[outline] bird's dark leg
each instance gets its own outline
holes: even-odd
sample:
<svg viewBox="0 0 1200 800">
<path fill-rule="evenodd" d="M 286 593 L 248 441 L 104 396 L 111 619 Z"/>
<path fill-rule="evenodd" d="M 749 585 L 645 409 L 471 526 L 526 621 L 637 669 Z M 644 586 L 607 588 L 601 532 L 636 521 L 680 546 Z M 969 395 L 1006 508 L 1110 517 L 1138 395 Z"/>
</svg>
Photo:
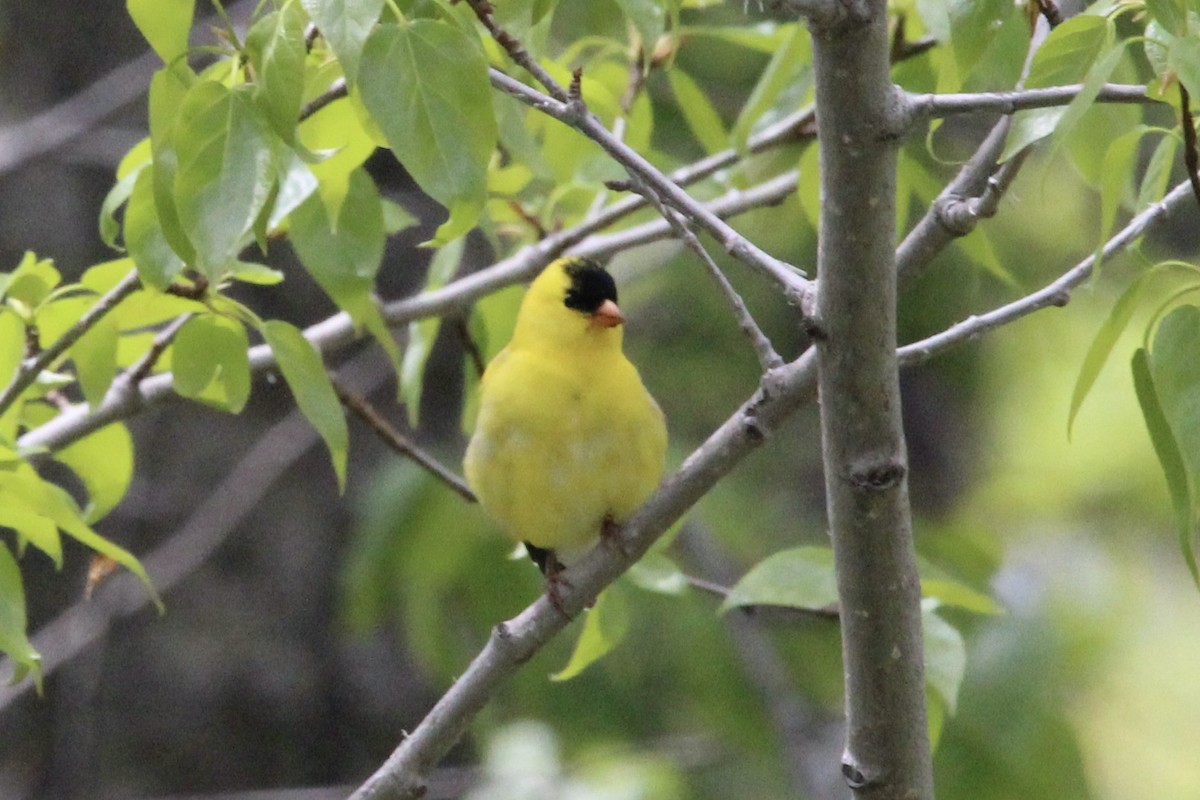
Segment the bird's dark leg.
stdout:
<svg viewBox="0 0 1200 800">
<path fill-rule="evenodd" d="M 562 575 L 564 568 L 553 549 L 539 547 L 525 541 L 524 545 L 531 559 L 535 563 L 546 578 L 546 593 L 550 604 L 565 617 L 571 619 L 563 607 L 561 593 L 563 587 L 570 588 L 571 584 Z"/>
<path fill-rule="evenodd" d="M 622 536 L 622 525 L 614 520 L 611 515 L 606 515 L 603 520 L 601 525 L 600 536 L 601 541 L 618 549 L 626 559 L 630 559 L 632 555 L 626 546 Z"/>
</svg>

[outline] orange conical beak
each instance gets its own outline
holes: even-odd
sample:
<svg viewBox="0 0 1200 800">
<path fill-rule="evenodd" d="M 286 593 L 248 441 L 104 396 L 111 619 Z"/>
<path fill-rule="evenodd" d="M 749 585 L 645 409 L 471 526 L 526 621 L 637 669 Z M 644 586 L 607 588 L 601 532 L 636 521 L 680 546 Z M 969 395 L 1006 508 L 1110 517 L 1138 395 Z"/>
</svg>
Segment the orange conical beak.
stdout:
<svg viewBox="0 0 1200 800">
<path fill-rule="evenodd" d="M 616 303 L 611 300 L 605 300 L 601 305 L 591 316 L 591 323 L 595 326 L 605 328 L 611 328 L 622 324 L 624 320 L 622 313 Z"/>
</svg>

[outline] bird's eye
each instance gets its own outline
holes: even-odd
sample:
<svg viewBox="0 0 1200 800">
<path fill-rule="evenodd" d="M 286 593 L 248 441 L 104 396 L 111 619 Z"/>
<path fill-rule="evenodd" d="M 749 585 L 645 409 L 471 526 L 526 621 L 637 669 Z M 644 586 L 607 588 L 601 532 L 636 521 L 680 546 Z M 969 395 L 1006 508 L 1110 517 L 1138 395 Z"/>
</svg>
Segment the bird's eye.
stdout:
<svg viewBox="0 0 1200 800">
<path fill-rule="evenodd" d="M 615 282 L 611 276 L 594 262 L 581 259 L 568 265 L 565 269 L 570 281 L 564 300 L 564 306 L 588 314 L 595 312 L 606 300 L 617 302 L 617 292 Z"/>
</svg>

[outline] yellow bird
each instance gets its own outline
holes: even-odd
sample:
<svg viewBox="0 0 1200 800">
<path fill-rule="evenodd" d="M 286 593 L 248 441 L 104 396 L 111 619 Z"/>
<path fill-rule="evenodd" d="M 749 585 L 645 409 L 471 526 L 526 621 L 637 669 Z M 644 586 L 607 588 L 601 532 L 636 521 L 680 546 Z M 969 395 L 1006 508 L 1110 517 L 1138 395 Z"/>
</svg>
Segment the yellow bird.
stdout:
<svg viewBox="0 0 1200 800">
<path fill-rule="evenodd" d="M 533 281 L 522 301 L 511 341 L 488 365 L 482 379 L 480 411 L 463 461 L 466 477 L 484 509 L 514 540 L 524 543 L 532 559 L 549 577 L 590 547 L 608 524 L 623 522 L 655 490 L 662 476 L 667 437 L 663 414 L 643 384 L 635 367 L 622 353 L 622 315 L 618 307 L 615 281 L 597 262 L 578 257 L 555 260 Z"/>
</svg>

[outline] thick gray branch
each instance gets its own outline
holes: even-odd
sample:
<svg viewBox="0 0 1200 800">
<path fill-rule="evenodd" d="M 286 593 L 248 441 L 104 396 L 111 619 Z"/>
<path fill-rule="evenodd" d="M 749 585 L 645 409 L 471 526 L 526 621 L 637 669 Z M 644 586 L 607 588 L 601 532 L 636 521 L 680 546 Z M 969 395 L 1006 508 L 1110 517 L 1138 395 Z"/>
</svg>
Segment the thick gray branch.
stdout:
<svg viewBox="0 0 1200 800">
<path fill-rule="evenodd" d="M 905 122 L 905 101 L 889 77 L 886 1 L 872 0 L 866 19 L 829 28 L 812 27 L 820 154 L 822 210 L 818 259 L 818 373 L 827 506 L 841 609 L 847 724 L 843 774 L 857 797 L 896 800 L 933 800 L 933 780 L 926 715 L 919 580 L 916 568 L 907 485 L 907 458 L 901 421 L 896 342 L 895 205 L 896 179 L 896 134 Z"/>
</svg>

